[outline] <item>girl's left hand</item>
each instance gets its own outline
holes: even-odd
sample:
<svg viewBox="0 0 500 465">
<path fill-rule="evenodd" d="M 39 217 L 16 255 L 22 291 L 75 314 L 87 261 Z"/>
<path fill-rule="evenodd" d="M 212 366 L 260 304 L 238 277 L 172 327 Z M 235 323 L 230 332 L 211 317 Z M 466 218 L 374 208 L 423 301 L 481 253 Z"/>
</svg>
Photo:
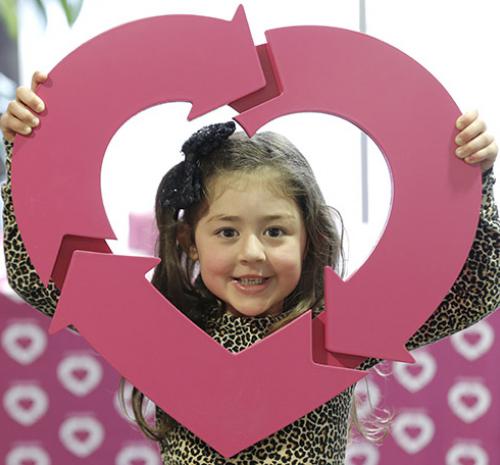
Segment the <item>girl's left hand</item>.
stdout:
<svg viewBox="0 0 500 465">
<path fill-rule="evenodd" d="M 457 145 L 456 154 L 459 158 L 470 164 L 479 164 L 482 172 L 486 171 L 493 166 L 498 152 L 498 148 L 493 136 L 486 131 L 486 124 L 478 116 L 478 111 L 466 112 L 458 118 L 456 122 L 456 126 L 460 131 L 455 140 Z"/>
</svg>

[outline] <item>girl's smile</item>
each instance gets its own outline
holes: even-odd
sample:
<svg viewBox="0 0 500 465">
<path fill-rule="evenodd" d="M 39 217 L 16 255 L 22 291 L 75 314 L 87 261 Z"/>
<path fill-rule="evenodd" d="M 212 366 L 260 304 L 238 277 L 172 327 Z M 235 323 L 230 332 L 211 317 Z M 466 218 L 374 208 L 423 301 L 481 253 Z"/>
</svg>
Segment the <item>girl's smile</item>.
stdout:
<svg viewBox="0 0 500 465">
<path fill-rule="evenodd" d="M 192 249 L 192 258 L 200 260 L 200 273 L 207 288 L 226 304 L 226 310 L 238 315 L 253 316 L 281 313 L 285 299 L 295 288 L 300 279 L 306 241 L 306 233 L 301 213 L 294 201 L 278 194 L 273 181 L 274 176 L 268 176 L 265 182 L 261 172 L 257 175 L 229 176 L 215 180 L 210 187 L 210 199 L 208 212 L 199 220 L 195 230 L 195 245 Z"/>
</svg>

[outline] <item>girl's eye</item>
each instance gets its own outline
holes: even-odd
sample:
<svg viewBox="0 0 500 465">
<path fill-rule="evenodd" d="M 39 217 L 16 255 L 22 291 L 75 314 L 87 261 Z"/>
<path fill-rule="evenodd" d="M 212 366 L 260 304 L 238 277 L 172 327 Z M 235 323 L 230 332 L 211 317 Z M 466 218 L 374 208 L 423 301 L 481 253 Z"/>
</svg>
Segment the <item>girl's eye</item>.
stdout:
<svg viewBox="0 0 500 465">
<path fill-rule="evenodd" d="M 216 234 L 218 236 L 229 239 L 236 237 L 237 232 L 235 229 L 231 228 L 224 228 L 217 231 Z M 271 231 L 270 237 L 274 238 L 278 238 L 283 236 L 285 233 L 283 229 L 276 227 L 272 227 L 265 230 L 267 231 Z"/>
<path fill-rule="evenodd" d="M 278 237 L 282 237 L 280 236 L 284 235 L 284 231 L 280 228 L 276 227 L 271 227 L 270 229 L 269 227 L 267 231 L 273 231 L 274 233 L 278 232 L 278 234 L 271 234 L 271 237 L 277 238 Z"/>
<path fill-rule="evenodd" d="M 224 228 L 216 232 L 216 235 L 225 238 L 232 238 L 236 236 L 232 235 L 227 235 L 223 233 L 230 232 L 228 233 L 233 233 L 237 232 L 233 229 L 231 228 Z"/>
</svg>

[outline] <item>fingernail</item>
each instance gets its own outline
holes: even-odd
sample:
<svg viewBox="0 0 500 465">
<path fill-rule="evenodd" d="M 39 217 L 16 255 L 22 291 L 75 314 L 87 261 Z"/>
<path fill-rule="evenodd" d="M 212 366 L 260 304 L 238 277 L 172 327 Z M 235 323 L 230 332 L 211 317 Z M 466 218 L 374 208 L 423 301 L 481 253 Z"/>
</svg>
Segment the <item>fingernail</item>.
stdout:
<svg viewBox="0 0 500 465">
<path fill-rule="evenodd" d="M 455 139 L 456 143 L 456 144 L 461 145 L 462 145 L 463 142 L 461 138 L 459 136 Z"/>
<path fill-rule="evenodd" d="M 38 126 L 39 122 L 39 119 L 35 117 L 35 118 L 32 119 L 32 123 L 34 126 Z"/>
<path fill-rule="evenodd" d="M 32 132 L 32 128 L 31 127 L 27 127 L 25 130 L 26 134 L 30 134 Z"/>
<path fill-rule="evenodd" d="M 40 112 L 44 110 L 45 108 L 44 104 L 42 103 L 38 103 L 36 107 L 36 110 Z"/>
<path fill-rule="evenodd" d="M 457 156 L 460 156 L 462 154 L 463 150 L 461 148 L 457 148 L 455 152 Z"/>
</svg>

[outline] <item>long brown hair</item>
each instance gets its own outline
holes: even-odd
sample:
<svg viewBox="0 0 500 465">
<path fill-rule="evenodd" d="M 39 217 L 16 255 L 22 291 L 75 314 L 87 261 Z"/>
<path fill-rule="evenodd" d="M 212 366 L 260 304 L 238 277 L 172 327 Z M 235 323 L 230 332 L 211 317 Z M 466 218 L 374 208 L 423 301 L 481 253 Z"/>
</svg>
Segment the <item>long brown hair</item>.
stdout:
<svg viewBox="0 0 500 465">
<path fill-rule="evenodd" d="M 287 316 L 269 328 L 268 335 L 311 308 L 315 317 L 324 308 L 323 266 L 331 266 L 341 277 L 345 277 L 343 242 L 343 227 L 341 215 L 334 208 L 327 205 L 308 162 L 296 147 L 285 137 L 273 132 L 261 132 L 249 139 L 244 132 L 236 132 L 221 144 L 219 148 L 200 160 L 202 179 L 202 198 L 198 203 L 180 212 L 162 206 L 161 195 L 165 185 L 167 175 L 161 181 L 157 191 L 155 209 L 158 234 L 156 253 L 163 260 L 155 269 L 151 283 L 183 313 L 202 329 L 206 329 L 208 318 L 221 317 L 225 305 L 207 289 L 197 271 L 197 264 L 187 251 L 188 244 L 181 244 L 178 239 L 180 230 L 186 225 L 191 232 L 190 243 L 194 245 L 194 232 L 198 221 L 208 210 L 211 184 L 229 174 L 259 174 L 272 180 L 277 193 L 294 200 L 301 212 L 307 235 L 307 242 L 301 277 L 295 289 L 284 301 L 283 310 L 288 312 Z M 155 428 L 145 420 L 143 412 L 144 394 L 134 387 L 132 393 L 132 407 L 137 425 L 150 440 L 162 441 L 176 422 L 164 412 L 157 416 Z M 360 433 L 372 441 L 375 433 L 387 430 L 383 420 L 366 431 L 356 415 L 356 403 L 353 401 L 350 419 Z M 125 381 L 122 377 L 120 393 L 123 409 Z"/>
</svg>

